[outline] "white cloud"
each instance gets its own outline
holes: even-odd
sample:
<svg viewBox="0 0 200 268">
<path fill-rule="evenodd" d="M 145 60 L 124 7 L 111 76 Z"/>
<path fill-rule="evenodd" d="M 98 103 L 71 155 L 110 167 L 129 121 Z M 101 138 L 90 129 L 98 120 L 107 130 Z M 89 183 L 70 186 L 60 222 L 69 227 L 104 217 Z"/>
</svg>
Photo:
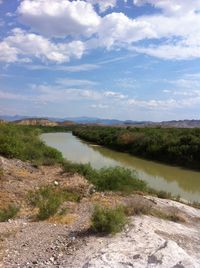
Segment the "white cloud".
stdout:
<svg viewBox="0 0 200 268">
<path fill-rule="evenodd" d="M 188 0 L 190 1 L 184 0 L 142 0 L 133 0 L 133 3 L 136 5 L 140 6 L 145 4 L 149 4 L 155 7 L 160 9 L 165 13 L 168 15 L 177 15 L 177 14 L 182 16 L 183 13 L 188 13 L 193 12 L 194 9 L 198 10 L 200 8 L 200 4 L 199 0 Z"/>
<path fill-rule="evenodd" d="M 87 64 L 71 65 L 67 66 L 61 65 L 52 66 L 48 65 L 37 65 L 33 64 L 31 65 L 24 65 L 27 69 L 32 70 L 46 70 L 55 71 L 72 72 L 79 72 L 95 70 L 99 68 L 100 66 L 96 64 Z"/>
<path fill-rule="evenodd" d="M 61 79 L 57 79 L 56 83 L 60 85 L 66 86 L 70 86 L 70 87 L 72 86 L 81 87 L 79 86 L 84 87 L 93 86 L 97 84 L 97 82 L 91 80 L 77 79 L 63 78 L 59 78 Z"/>
<path fill-rule="evenodd" d="M 0 61 L 12 62 L 21 61 L 27 61 L 27 59 L 33 57 L 38 58 L 43 61 L 47 60 L 59 63 L 65 62 L 69 61 L 71 57 L 77 58 L 81 57 L 84 51 L 84 46 L 83 42 L 79 41 L 74 41 L 67 43 L 54 43 L 43 37 L 32 33 L 27 33 L 20 29 L 17 28 L 12 31 L 12 35 L 5 38 L 0 44 Z"/>
<path fill-rule="evenodd" d="M 200 45 L 196 46 L 185 46 L 181 44 L 177 43 L 179 44 L 171 45 L 161 45 L 145 47 L 133 47 L 132 49 L 137 52 L 142 53 L 155 57 L 168 60 L 184 60 L 189 59 L 200 58 Z"/>
<path fill-rule="evenodd" d="M 97 43 L 108 48 L 109 49 L 113 46 L 121 46 L 133 43 L 134 42 L 148 38 L 153 38 L 157 37 L 157 36 L 156 32 L 152 29 L 150 24 L 144 20 L 139 20 L 141 21 L 131 19 L 122 13 L 111 13 L 102 18 L 101 24 L 100 24 L 98 32 L 98 39 Z"/>
<path fill-rule="evenodd" d="M 17 101 L 22 100 L 20 101 L 24 100 L 28 100 L 28 97 L 24 95 L 14 93 L 5 91 L 6 90 L 0 90 L 0 99 L 5 100 L 19 100 Z"/>
<path fill-rule="evenodd" d="M 42 85 L 32 85 L 32 90 L 36 91 L 38 95 L 37 96 L 37 100 L 43 102 L 43 101 L 55 103 L 56 102 L 61 103 L 59 102 L 74 100 L 74 101 L 83 100 L 97 100 L 101 99 L 101 95 L 102 94 L 97 91 L 93 90 L 82 89 L 76 88 L 66 88 L 58 86 Z"/>
<path fill-rule="evenodd" d="M 120 99 L 125 99 L 127 96 L 119 92 L 107 91 L 105 93 L 104 91 L 104 96 L 107 97 L 115 98 Z"/>
<path fill-rule="evenodd" d="M 194 107 L 194 105 L 199 105 L 200 101 L 200 97 L 196 98 L 197 97 L 189 97 L 191 98 L 186 98 L 178 100 L 173 98 L 164 100 L 157 100 L 153 99 L 147 100 L 142 100 L 132 99 L 128 100 L 127 104 L 134 107 L 140 107 L 145 109 L 156 110 L 158 111 L 163 110 L 167 110 L 180 109 L 185 108 Z"/>
<path fill-rule="evenodd" d="M 25 0 L 20 3 L 18 8 L 18 12 L 20 16 L 22 21 L 30 26 L 35 30 L 45 35 L 52 36 L 65 36 L 69 35 L 74 36 L 82 35 L 89 36 L 96 32 L 96 30 L 100 22 L 100 18 L 95 11 L 91 4 L 83 1 L 54 0 Z"/>
<path fill-rule="evenodd" d="M 93 104 L 92 103 L 91 108 L 98 109 L 104 109 L 109 108 L 109 106 L 105 104 Z"/>
<path fill-rule="evenodd" d="M 95 0 L 86 0 L 86 2 L 88 2 L 94 5 L 97 4 L 99 6 L 100 12 L 104 12 L 105 11 L 109 8 L 114 8 L 116 6 L 117 2 L 117 0 L 101 0 L 103 1 Z"/>
<path fill-rule="evenodd" d="M 142 5 L 149 4 L 159 9 L 158 13 L 144 16 L 139 16 L 134 19 L 122 13 L 111 12 L 104 16 L 99 16 L 92 5 L 98 4 L 101 12 L 116 5 L 116 0 L 107 0 L 103 1 L 91 0 L 80 1 L 58 0 L 22 0 L 17 10 L 21 21 L 44 36 L 39 35 L 35 33 L 26 33 L 20 30 L 5 38 L 0 44 L 0 59 L 9 62 L 14 62 L 18 60 L 26 61 L 32 57 L 56 62 L 60 63 L 69 61 L 71 57 L 80 58 L 86 50 L 88 51 L 100 47 L 104 47 L 109 50 L 114 49 L 126 49 L 156 57 L 169 60 L 182 60 L 187 59 L 200 58 L 200 0 L 183 1 L 183 0 L 164 0 L 133 0 L 134 5 Z M 64 41 L 60 42 L 48 39 L 43 36 L 56 37 L 63 37 L 63 40 L 75 40 L 67 43 Z M 142 46 L 139 42 L 145 40 L 145 45 Z"/>
</svg>

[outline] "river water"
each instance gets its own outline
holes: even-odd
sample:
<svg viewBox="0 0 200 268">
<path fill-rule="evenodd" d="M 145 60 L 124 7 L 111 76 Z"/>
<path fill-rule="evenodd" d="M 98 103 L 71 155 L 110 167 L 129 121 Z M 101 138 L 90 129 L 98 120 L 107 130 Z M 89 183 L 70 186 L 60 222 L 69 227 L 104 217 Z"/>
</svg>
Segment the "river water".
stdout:
<svg viewBox="0 0 200 268">
<path fill-rule="evenodd" d="M 185 169 L 142 159 L 125 153 L 118 152 L 99 146 L 87 143 L 74 136 L 70 132 L 66 133 L 46 133 L 41 135 L 42 140 L 48 145 L 57 149 L 62 152 L 62 153 L 65 158 L 74 162 L 83 163 L 90 163 L 93 167 L 98 169 L 107 166 L 118 166 L 127 167 L 133 169 L 138 173 L 138 177 L 148 183 L 148 185 L 155 189 L 170 192 L 174 195 L 180 195 L 181 197 L 190 201 L 196 201 L 200 202 L 200 172 Z"/>
</svg>

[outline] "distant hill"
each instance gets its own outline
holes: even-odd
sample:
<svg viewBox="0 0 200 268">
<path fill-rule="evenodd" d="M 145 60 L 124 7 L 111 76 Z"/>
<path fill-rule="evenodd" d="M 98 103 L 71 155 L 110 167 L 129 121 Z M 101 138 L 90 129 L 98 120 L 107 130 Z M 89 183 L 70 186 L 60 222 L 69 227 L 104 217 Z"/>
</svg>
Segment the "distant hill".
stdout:
<svg viewBox="0 0 200 268">
<path fill-rule="evenodd" d="M 34 125 L 49 126 L 57 126 L 58 124 L 57 122 L 51 121 L 45 118 L 25 118 L 27 119 L 17 120 L 12 122 L 19 125 Z"/>
<path fill-rule="evenodd" d="M 43 118 L 17 115 L 13 116 L 2 115 L 1 117 L 0 115 L 0 120 L 3 120 L 11 122 L 15 121 L 16 123 L 25 125 L 28 124 L 39 124 L 52 126 L 53 125 L 57 125 L 66 126 L 76 124 L 84 124 L 103 125 L 120 126 L 145 127 L 149 126 L 150 127 L 155 127 L 157 126 L 164 127 L 189 128 L 196 128 L 194 127 L 200 128 L 200 120 L 180 120 L 164 121 L 160 122 L 144 121 L 123 120 L 111 119 L 105 119 L 93 117 L 69 117 L 59 118 L 49 117 Z"/>
</svg>

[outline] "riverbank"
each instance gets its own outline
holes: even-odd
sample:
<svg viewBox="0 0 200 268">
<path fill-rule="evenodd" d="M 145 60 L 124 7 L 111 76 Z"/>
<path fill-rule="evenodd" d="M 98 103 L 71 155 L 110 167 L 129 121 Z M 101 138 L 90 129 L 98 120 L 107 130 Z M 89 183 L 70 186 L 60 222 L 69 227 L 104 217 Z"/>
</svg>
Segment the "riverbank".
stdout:
<svg viewBox="0 0 200 268">
<path fill-rule="evenodd" d="M 0 267 L 62 267 L 70 267 L 74 268 L 83 267 L 135 267 L 200 267 L 200 238 L 199 234 L 200 220 L 200 210 L 188 206 L 171 200 L 157 198 L 136 193 L 127 196 L 111 192 L 94 192 L 91 184 L 79 175 L 72 175 L 62 172 L 62 168 L 58 165 L 54 166 L 42 166 L 38 168 L 33 167 L 30 163 L 12 159 L 1 158 L 1 167 L 0 192 L 1 206 L 6 206 L 12 202 L 20 206 L 20 210 L 15 218 L 0 224 Z M 149 212 L 129 216 L 129 220 L 123 231 L 115 236 L 100 236 L 92 232 L 90 228 L 93 208 L 96 203 L 108 207 L 114 207 L 119 205 L 140 206 L 147 208 Z M 65 201 L 62 206 L 62 212 L 55 215 L 44 221 L 36 221 L 34 217 L 38 211 L 27 202 L 27 192 L 38 189 L 41 185 L 59 186 L 69 191 L 75 191 L 82 197 L 78 200 Z M 176 219 L 171 216 L 171 221 L 166 215 L 176 215 Z M 151 215 L 152 208 L 158 212 Z"/>
<path fill-rule="evenodd" d="M 200 152 L 200 129 L 198 128 L 191 129 L 179 128 L 170 128 L 150 127 L 140 128 L 127 126 L 126 128 L 106 126 L 79 126 L 73 130 L 73 134 L 81 139 L 107 147 L 118 151 L 130 153 L 132 155 L 141 157 L 145 159 L 153 160 L 173 165 L 177 165 L 182 167 L 199 170 L 200 168 L 199 156 Z"/>
</svg>

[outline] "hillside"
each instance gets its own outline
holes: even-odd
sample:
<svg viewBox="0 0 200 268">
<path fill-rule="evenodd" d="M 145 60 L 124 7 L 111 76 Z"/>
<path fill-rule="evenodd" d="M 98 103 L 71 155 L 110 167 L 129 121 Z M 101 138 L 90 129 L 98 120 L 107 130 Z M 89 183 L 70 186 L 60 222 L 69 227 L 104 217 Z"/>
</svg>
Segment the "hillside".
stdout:
<svg viewBox="0 0 200 268">
<path fill-rule="evenodd" d="M 25 119 L 13 121 L 13 123 L 17 124 L 18 125 L 29 125 L 36 126 L 34 125 L 49 126 L 56 126 L 59 124 L 56 122 L 48 120 L 50 119 L 42 118 L 27 118 L 29 119 Z"/>
<path fill-rule="evenodd" d="M 62 173 L 60 166 L 43 166 L 36 168 L 29 163 L 13 159 L 8 159 L 1 157 L 0 162 L 1 173 L 0 188 L 0 209 L 11 202 L 17 203 L 21 208 L 15 219 L 0 223 L 0 267 L 7 267 L 11 268 L 20 267 L 27 268 L 31 267 L 50 268 L 57 267 L 64 268 L 69 267 L 74 268 L 93 267 L 91 268 L 108 267 L 113 268 L 120 267 L 124 268 L 135 267 L 152 267 L 161 268 L 175 267 L 179 268 L 186 267 L 196 268 L 200 266 L 200 239 L 199 235 L 200 221 L 200 210 L 191 207 L 171 200 L 135 194 L 127 196 L 112 192 L 92 192 L 90 184 L 81 176 Z M 71 199 L 65 201 L 59 213 L 45 221 L 36 221 L 34 217 L 37 210 L 32 208 L 27 201 L 28 191 L 34 191 L 45 184 L 49 185 L 78 193 L 81 197 L 78 201 Z M 90 220 L 94 205 L 98 204 L 103 206 L 112 207 L 119 205 L 128 205 L 133 214 L 129 216 L 128 223 L 122 231 L 114 236 L 101 236 L 91 231 L 90 226 Z M 141 210 L 138 214 L 133 213 L 133 208 Z M 156 211 L 157 214 L 151 215 L 151 211 Z M 145 210 L 147 215 L 142 215 Z"/>
</svg>

